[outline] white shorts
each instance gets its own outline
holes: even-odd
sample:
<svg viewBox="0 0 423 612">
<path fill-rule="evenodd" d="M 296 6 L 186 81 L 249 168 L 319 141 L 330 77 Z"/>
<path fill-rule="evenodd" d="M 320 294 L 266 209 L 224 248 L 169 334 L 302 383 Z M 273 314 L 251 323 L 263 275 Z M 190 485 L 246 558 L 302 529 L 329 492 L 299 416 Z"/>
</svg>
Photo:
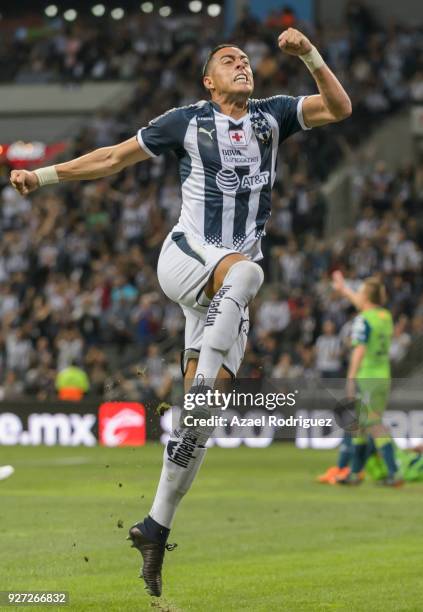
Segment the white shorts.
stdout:
<svg viewBox="0 0 423 612">
<path fill-rule="evenodd" d="M 185 372 L 188 359 L 197 358 L 201 348 L 205 321 L 208 307 L 210 300 L 204 293 L 204 288 L 217 265 L 225 256 L 239 252 L 224 247 L 220 248 L 206 243 L 201 243 L 196 239 L 180 231 L 173 231 L 167 236 L 162 247 L 158 262 L 157 274 L 160 285 L 164 293 L 173 301 L 180 305 L 186 318 L 185 335 L 185 349 L 183 354 L 182 367 Z M 244 355 L 247 340 L 248 326 L 248 308 L 243 317 L 242 329 L 235 343 L 225 356 L 223 367 L 235 376 L 239 368 Z"/>
</svg>

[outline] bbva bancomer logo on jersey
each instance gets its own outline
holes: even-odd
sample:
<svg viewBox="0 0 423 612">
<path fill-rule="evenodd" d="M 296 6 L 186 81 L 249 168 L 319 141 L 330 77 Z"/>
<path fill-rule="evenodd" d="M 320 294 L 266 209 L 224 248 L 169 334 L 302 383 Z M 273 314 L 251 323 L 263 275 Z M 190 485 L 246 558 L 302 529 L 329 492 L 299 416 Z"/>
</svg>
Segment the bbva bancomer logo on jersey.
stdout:
<svg viewBox="0 0 423 612">
<path fill-rule="evenodd" d="M 254 175 L 244 175 L 241 180 L 236 172 L 230 169 L 221 169 L 216 175 L 216 183 L 219 189 L 224 193 L 233 193 L 237 191 L 239 187 L 251 189 L 257 186 L 268 184 L 270 174 L 267 170 Z"/>
</svg>

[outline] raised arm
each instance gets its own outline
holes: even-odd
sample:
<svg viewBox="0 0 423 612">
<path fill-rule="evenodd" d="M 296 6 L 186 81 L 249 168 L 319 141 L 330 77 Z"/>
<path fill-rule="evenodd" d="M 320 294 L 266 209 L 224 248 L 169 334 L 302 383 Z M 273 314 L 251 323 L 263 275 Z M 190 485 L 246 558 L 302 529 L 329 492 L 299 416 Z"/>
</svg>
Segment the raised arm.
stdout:
<svg viewBox="0 0 423 612">
<path fill-rule="evenodd" d="M 319 94 L 309 96 L 304 100 L 302 110 L 305 124 L 309 127 L 316 127 L 346 119 L 351 115 L 352 111 L 350 98 L 337 78 L 326 64 L 320 54 L 307 37 L 296 29 L 290 28 L 279 36 L 278 43 L 281 50 L 290 55 L 298 56 L 306 65 L 316 82 Z"/>
<path fill-rule="evenodd" d="M 359 310 L 361 309 L 363 298 L 361 294 L 353 290 L 346 284 L 345 279 L 341 271 L 338 270 L 333 272 L 332 277 L 332 283 L 333 289 L 339 293 L 344 297 L 349 300 L 356 309 Z"/>
<path fill-rule="evenodd" d="M 33 171 L 21 170 L 12 170 L 10 177 L 10 181 L 14 188 L 22 195 L 26 195 L 44 185 L 67 181 L 73 181 L 90 180 L 108 176 L 117 173 L 127 166 L 146 160 L 150 157 L 138 144 L 136 136 L 116 145 L 97 149 L 85 155 L 63 163 Z"/>
</svg>

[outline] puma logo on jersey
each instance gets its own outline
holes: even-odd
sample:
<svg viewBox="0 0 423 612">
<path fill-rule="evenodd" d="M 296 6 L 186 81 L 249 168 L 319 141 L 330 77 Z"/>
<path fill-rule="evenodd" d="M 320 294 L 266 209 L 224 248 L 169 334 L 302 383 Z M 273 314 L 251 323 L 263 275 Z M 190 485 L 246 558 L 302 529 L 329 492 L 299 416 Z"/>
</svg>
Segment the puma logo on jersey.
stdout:
<svg viewBox="0 0 423 612">
<path fill-rule="evenodd" d="M 215 128 L 214 128 L 210 130 L 205 129 L 207 128 L 201 127 L 200 127 L 198 131 L 200 132 L 204 132 L 205 133 L 209 136 L 211 140 L 213 140 L 213 136 L 212 134 L 215 130 Z"/>
</svg>

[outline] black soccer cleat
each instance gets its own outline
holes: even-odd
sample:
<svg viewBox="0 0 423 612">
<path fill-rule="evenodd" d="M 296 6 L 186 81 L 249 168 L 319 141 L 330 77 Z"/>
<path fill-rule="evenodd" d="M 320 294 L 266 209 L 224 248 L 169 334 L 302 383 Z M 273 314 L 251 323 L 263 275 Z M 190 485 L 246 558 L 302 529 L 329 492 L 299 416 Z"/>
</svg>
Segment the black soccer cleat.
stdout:
<svg viewBox="0 0 423 612">
<path fill-rule="evenodd" d="M 177 544 L 164 544 L 147 539 L 141 531 L 138 523 L 129 530 L 128 540 L 132 541 L 132 547 L 138 549 L 142 556 L 143 563 L 139 577 L 144 579 L 146 589 L 150 596 L 160 597 L 162 592 L 162 578 L 161 574 L 165 551 L 170 551 L 176 548 Z"/>
</svg>

